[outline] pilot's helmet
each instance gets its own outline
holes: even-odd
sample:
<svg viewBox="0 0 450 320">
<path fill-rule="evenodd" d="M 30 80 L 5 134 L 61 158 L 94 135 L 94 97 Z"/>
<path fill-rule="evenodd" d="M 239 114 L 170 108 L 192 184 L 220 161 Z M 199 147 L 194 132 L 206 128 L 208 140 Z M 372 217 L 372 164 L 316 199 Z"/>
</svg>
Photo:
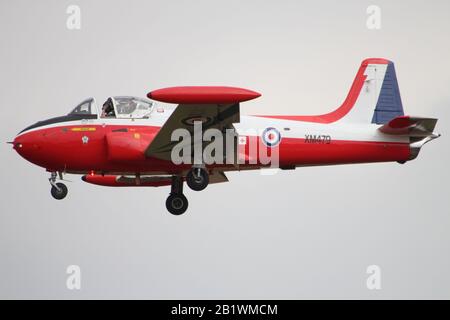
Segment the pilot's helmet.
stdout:
<svg viewBox="0 0 450 320">
<path fill-rule="evenodd" d="M 105 112 L 109 112 L 113 110 L 113 106 L 112 101 L 110 98 L 108 98 L 103 105 L 103 109 Z"/>
</svg>

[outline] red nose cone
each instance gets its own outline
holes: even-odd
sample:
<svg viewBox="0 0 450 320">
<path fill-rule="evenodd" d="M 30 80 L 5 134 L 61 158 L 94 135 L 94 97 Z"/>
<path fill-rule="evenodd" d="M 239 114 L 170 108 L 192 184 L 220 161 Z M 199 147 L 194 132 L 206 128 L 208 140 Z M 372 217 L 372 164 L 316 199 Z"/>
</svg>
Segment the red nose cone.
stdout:
<svg viewBox="0 0 450 320">
<path fill-rule="evenodd" d="M 219 104 L 236 103 L 250 100 L 262 96 L 259 93 L 246 89 L 234 87 L 204 86 L 185 86 L 181 87 L 174 87 L 155 90 L 146 95 L 151 99 L 163 102 L 182 104 Z"/>
<path fill-rule="evenodd" d="M 17 152 L 22 146 L 22 144 L 18 141 L 17 137 L 16 137 L 13 142 L 7 142 L 11 144 L 12 144 L 14 150 L 15 149 Z"/>
<path fill-rule="evenodd" d="M 34 132 L 26 132 L 19 135 L 14 139 L 13 144 L 13 148 L 18 152 L 20 156 L 29 161 L 35 164 L 39 165 L 43 158 L 45 158 L 45 154 L 42 150 L 43 144 L 42 136 Z"/>
<path fill-rule="evenodd" d="M 23 145 L 23 141 L 24 139 L 23 135 L 20 135 L 16 137 L 12 143 L 14 149 L 20 154 L 21 150 L 22 152 Z"/>
</svg>

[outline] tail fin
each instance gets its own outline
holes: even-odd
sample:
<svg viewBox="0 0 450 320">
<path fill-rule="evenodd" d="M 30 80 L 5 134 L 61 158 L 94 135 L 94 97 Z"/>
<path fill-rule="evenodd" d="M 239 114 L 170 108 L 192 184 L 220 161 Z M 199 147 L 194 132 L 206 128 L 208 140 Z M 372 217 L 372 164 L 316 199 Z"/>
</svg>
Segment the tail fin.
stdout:
<svg viewBox="0 0 450 320">
<path fill-rule="evenodd" d="M 373 115 L 372 119 L 372 123 L 380 124 L 384 124 L 396 117 L 404 115 L 404 112 L 401 98 L 395 69 L 393 62 L 389 61 L 387 65 L 386 71 L 382 83 L 381 90 L 379 94 Z"/>
<path fill-rule="evenodd" d="M 385 59 L 377 58 L 369 58 L 362 62 L 357 74 L 346 98 L 342 105 L 335 110 L 329 113 L 320 115 L 268 116 L 261 116 L 264 117 L 291 120 L 324 123 L 330 123 L 338 121 L 354 123 L 364 123 L 385 124 L 395 117 L 404 115 L 396 74 L 393 62 Z"/>
<path fill-rule="evenodd" d="M 342 117 L 342 121 L 351 122 L 385 124 L 395 117 L 404 115 L 403 107 L 399 90 L 394 64 L 390 60 L 375 58 L 371 58 L 363 61 L 347 98 L 343 105 L 338 110 L 345 107 L 348 111 L 346 115 Z"/>
</svg>

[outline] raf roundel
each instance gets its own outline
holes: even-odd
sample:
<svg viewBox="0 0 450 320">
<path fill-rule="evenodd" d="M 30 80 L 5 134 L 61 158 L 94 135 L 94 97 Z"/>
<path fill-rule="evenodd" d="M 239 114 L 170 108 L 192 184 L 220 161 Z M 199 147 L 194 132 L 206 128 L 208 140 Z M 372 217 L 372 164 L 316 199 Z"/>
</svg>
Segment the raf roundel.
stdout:
<svg viewBox="0 0 450 320">
<path fill-rule="evenodd" d="M 276 128 L 270 127 L 264 130 L 262 134 L 262 138 L 265 145 L 269 147 L 274 147 L 278 145 L 280 143 L 281 139 L 281 135 L 279 131 Z"/>
</svg>

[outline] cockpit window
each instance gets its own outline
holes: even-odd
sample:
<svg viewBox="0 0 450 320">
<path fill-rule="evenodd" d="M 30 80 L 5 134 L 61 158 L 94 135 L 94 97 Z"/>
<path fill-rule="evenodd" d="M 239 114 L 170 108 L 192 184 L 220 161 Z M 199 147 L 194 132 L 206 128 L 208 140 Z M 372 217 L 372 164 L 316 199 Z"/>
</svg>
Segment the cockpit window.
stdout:
<svg viewBox="0 0 450 320">
<path fill-rule="evenodd" d="M 73 109 L 69 114 L 70 115 L 93 115 L 97 114 L 96 105 L 95 107 L 94 99 L 90 98 L 82 102 Z"/>
<path fill-rule="evenodd" d="M 144 98 L 130 97 L 121 96 L 119 97 L 109 97 L 104 103 L 101 109 L 101 118 L 131 118 L 135 119 L 144 118 L 148 118 L 153 108 L 153 102 Z M 75 107 L 68 115 L 93 115 L 87 118 L 98 117 L 98 112 L 97 105 L 94 98 L 90 98 L 85 100 Z"/>
<path fill-rule="evenodd" d="M 141 98 L 131 97 L 113 97 L 114 100 L 117 114 L 116 115 L 117 118 L 145 118 L 149 116 L 152 110 L 153 102 Z"/>
</svg>

